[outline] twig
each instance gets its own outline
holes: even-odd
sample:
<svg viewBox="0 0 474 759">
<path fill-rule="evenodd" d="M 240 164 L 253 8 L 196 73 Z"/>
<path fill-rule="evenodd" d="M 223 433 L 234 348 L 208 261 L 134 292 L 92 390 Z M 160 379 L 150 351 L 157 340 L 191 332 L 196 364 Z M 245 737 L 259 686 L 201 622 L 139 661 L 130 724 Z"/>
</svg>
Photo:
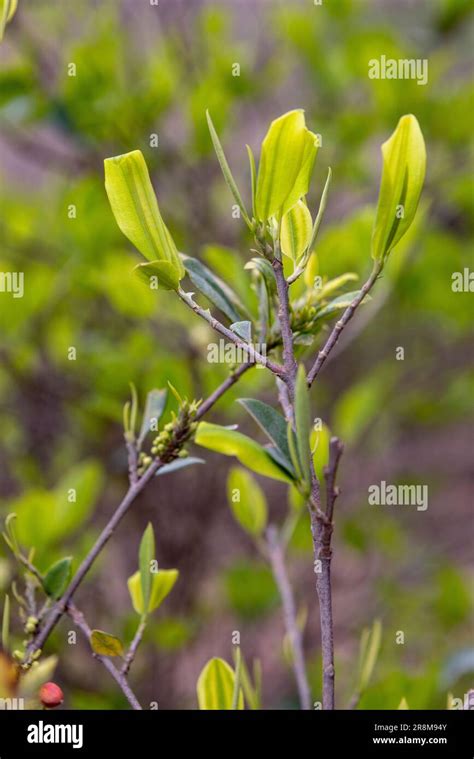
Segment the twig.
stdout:
<svg viewBox="0 0 474 759">
<path fill-rule="evenodd" d="M 177 292 L 179 296 L 194 312 L 208 323 L 212 328 L 238 347 L 245 352 L 249 359 L 268 368 L 273 373 L 278 376 L 284 378 L 285 374 L 283 367 L 267 358 L 255 349 L 251 344 L 246 342 L 240 338 L 233 332 L 212 316 L 209 310 L 203 309 L 192 299 L 191 295 L 179 288 Z"/>
<path fill-rule="evenodd" d="M 335 709 L 335 700 L 334 685 L 335 679 L 331 576 L 331 558 L 332 554 L 331 543 L 333 527 L 332 519 L 335 501 L 339 492 L 335 484 L 338 466 L 343 449 L 342 445 L 337 438 L 332 438 L 330 444 L 329 464 L 325 469 L 324 475 L 326 484 L 326 508 L 323 513 L 319 506 L 320 499 L 319 492 L 319 484 L 316 490 L 317 477 L 313 476 L 313 489 L 310 508 L 311 524 L 314 552 L 316 580 L 316 586 L 320 609 L 321 640 L 323 671 L 323 709 L 330 710 Z M 321 569 L 317 566 L 316 562 L 321 563 Z"/>
<path fill-rule="evenodd" d="M 288 293 L 288 284 L 284 276 L 283 266 L 280 260 L 275 257 L 272 262 L 275 275 L 279 304 L 278 315 L 283 345 L 283 356 L 286 376 L 285 378 L 288 388 L 289 398 L 292 404 L 294 400 L 294 391 L 297 368 L 293 347 L 293 336 L 290 321 L 290 311 Z"/>
<path fill-rule="evenodd" d="M 141 641 L 147 624 L 147 619 L 145 615 L 139 623 L 138 627 L 124 660 L 124 663 L 120 671 L 123 676 L 126 676 L 132 664 Z"/>
<path fill-rule="evenodd" d="M 134 710 L 142 710 L 142 707 L 133 692 L 126 678 L 126 672 L 120 671 L 108 657 L 92 652 L 94 658 L 101 662 L 115 680 L 130 704 Z M 68 603 L 67 612 L 75 624 L 83 633 L 89 642 L 91 637 L 92 631 L 85 619 L 83 613 L 79 611 L 72 601 Z"/>
<path fill-rule="evenodd" d="M 244 373 L 255 364 L 252 362 L 248 362 L 240 365 L 204 402 L 200 405 L 196 414 L 196 420 L 202 418 L 208 411 L 225 392 L 237 382 Z"/>
<path fill-rule="evenodd" d="M 342 316 L 335 324 L 324 346 L 319 352 L 315 361 L 307 376 L 308 386 L 312 384 L 338 340 L 342 331 L 352 318 L 359 305 L 372 288 L 378 277 L 382 269 L 382 262 L 375 262 L 370 276 L 361 289 L 358 294 L 344 312 Z"/>
<path fill-rule="evenodd" d="M 266 545 L 273 573 L 280 595 L 284 612 L 285 628 L 291 642 L 293 667 L 298 690 L 300 703 L 303 710 L 309 710 L 311 706 L 311 695 L 307 677 L 303 648 L 302 634 L 298 625 L 295 600 L 285 564 L 284 550 L 275 527 L 268 527 Z"/>
</svg>

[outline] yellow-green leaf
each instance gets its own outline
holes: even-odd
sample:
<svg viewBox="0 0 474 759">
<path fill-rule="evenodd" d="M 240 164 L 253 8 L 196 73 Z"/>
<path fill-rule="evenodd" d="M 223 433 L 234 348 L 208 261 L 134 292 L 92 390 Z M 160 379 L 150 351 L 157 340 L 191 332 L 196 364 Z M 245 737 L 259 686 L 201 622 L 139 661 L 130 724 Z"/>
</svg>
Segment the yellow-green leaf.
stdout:
<svg viewBox="0 0 474 759">
<path fill-rule="evenodd" d="M 253 476 L 245 470 L 237 467 L 231 469 L 227 482 L 227 492 L 229 504 L 235 518 L 243 528 L 252 535 L 260 535 L 265 528 L 267 521 L 267 504 L 265 495 Z"/>
<path fill-rule="evenodd" d="M 329 446 L 331 435 L 329 428 L 324 424 L 322 424 L 320 429 L 313 428 L 310 438 L 311 448 L 313 455 L 313 463 L 316 474 L 319 480 L 321 481 L 324 473 L 324 468 L 328 465 L 329 459 Z"/>
<path fill-rule="evenodd" d="M 360 645 L 359 662 L 359 680 L 358 687 L 359 693 L 363 693 L 370 682 L 380 649 L 382 637 L 382 626 L 380 620 L 375 620 L 371 628 L 365 628 L 362 633 Z"/>
<path fill-rule="evenodd" d="M 274 215 L 278 220 L 300 200 L 307 193 L 318 147 L 317 137 L 306 128 L 303 110 L 293 110 L 273 121 L 263 141 L 258 172 L 255 202 L 256 216 L 262 221 L 266 221 Z"/>
<path fill-rule="evenodd" d="M 167 261 L 176 271 L 176 275 L 180 280 L 184 275 L 184 268 L 180 260 L 174 241 L 161 216 L 156 196 L 153 189 L 145 160 L 141 151 L 137 150 L 125 154 L 109 158 L 104 161 L 105 173 L 105 186 L 111 207 L 118 225 L 122 232 L 149 261 Z"/>
<path fill-rule="evenodd" d="M 417 118 L 411 114 L 401 117 L 395 130 L 391 136 L 382 146 L 383 166 L 377 211 L 372 234 L 372 257 L 376 260 L 384 260 L 392 249 L 409 228 L 415 216 L 425 176 L 426 162 L 426 151 L 423 137 Z"/>
<path fill-rule="evenodd" d="M 160 568 L 156 573 L 151 573 L 151 585 L 149 605 L 146 613 L 150 613 L 159 607 L 171 591 L 177 581 L 179 574 L 178 570 L 174 569 L 165 570 Z M 145 613 L 145 609 L 141 582 L 140 571 L 138 571 L 128 579 L 128 587 L 134 609 L 137 613 L 141 615 Z"/>
<path fill-rule="evenodd" d="M 171 263 L 165 260 L 158 260 L 139 264 L 134 267 L 133 271 L 151 290 L 155 289 L 177 290 L 179 286 L 179 275 L 175 266 Z"/>
<path fill-rule="evenodd" d="M 54 563 L 48 570 L 43 579 L 43 586 L 46 593 L 50 596 L 56 599 L 62 595 L 70 581 L 72 570 L 72 557 L 66 557 Z"/>
<path fill-rule="evenodd" d="M 3 38 L 4 32 L 6 25 L 10 22 L 14 15 L 17 9 L 18 0 L 2 0 L 2 4 L 0 16 L 0 42 Z"/>
<path fill-rule="evenodd" d="M 280 243 L 282 252 L 296 263 L 305 251 L 311 238 L 312 232 L 312 220 L 311 215 L 305 203 L 300 200 L 283 216 L 280 234 Z"/>
<path fill-rule="evenodd" d="M 103 631 L 95 629 L 91 631 L 90 642 L 93 651 L 97 654 L 104 656 L 123 656 L 124 650 L 121 640 L 115 636 Z"/>
<path fill-rule="evenodd" d="M 199 708 L 202 710 L 231 710 L 233 706 L 233 699 L 235 680 L 235 673 L 228 663 L 222 659 L 218 658 L 212 658 L 205 666 L 201 672 L 197 684 L 197 693 Z M 244 703 L 242 691 L 240 689 L 237 708 L 241 711 L 244 707 Z"/>
<path fill-rule="evenodd" d="M 150 603 L 152 582 L 151 564 L 155 557 L 155 541 L 153 527 L 149 522 L 144 532 L 139 549 L 139 567 L 142 595 L 144 602 L 144 607 L 148 608 Z"/>
<path fill-rule="evenodd" d="M 259 474 L 278 480 L 286 482 L 293 482 L 289 475 L 281 468 L 275 462 L 263 447 L 250 438 L 237 431 L 205 422 L 200 422 L 194 441 L 201 446 L 228 456 L 235 456 L 243 465 Z"/>
</svg>

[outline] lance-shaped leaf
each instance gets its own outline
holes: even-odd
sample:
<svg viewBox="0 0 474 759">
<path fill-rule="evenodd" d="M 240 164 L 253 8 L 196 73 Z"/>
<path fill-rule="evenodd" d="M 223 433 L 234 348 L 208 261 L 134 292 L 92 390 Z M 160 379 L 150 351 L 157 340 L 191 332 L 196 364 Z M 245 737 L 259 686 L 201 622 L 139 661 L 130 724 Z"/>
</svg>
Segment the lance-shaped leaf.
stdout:
<svg viewBox="0 0 474 759">
<path fill-rule="evenodd" d="M 283 216 L 280 234 L 280 242 L 282 253 L 296 263 L 306 250 L 311 238 L 312 228 L 312 220 L 311 215 L 305 203 L 300 200 Z"/>
<path fill-rule="evenodd" d="M 250 221 L 243 201 L 235 181 L 233 177 L 218 136 L 213 124 L 211 117 L 208 111 L 206 111 L 206 115 L 209 129 L 214 148 L 225 180 L 236 202 L 239 207 L 246 222 L 250 225 Z"/>
<path fill-rule="evenodd" d="M 114 657 L 119 656 L 123 656 L 124 652 L 123 644 L 119 638 L 104 631 L 96 629 L 91 631 L 90 642 L 93 652 L 102 656 L 109 656 Z"/>
<path fill-rule="evenodd" d="M 230 325 L 230 329 L 238 336 L 243 339 L 247 343 L 251 343 L 252 335 L 252 327 L 251 322 L 246 320 L 233 323 Z"/>
<path fill-rule="evenodd" d="M 359 668 L 358 691 L 361 695 L 365 691 L 370 681 L 380 651 L 382 636 L 382 626 L 380 620 L 375 620 L 371 628 L 365 628 L 362 633 L 360 644 L 359 661 Z"/>
<path fill-rule="evenodd" d="M 279 450 L 287 463 L 291 468 L 291 458 L 287 438 L 287 425 L 283 416 L 272 407 L 257 399 L 243 398 L 238 400 L 265 433 L 269 439 Z"/>
<path fill-rule="evenodd" d="M 138 440 L 138 445 L 141 446 L 147 435 L 150 431 L 156 432 L 158 429 L 158 423 L 162 415 L 166 405 L 167 395 L 167 389 L 154 389 L 147 393 L 147 398 L 145 408 L 142 419 L 142 423 L 140 433 Z"/>
<path fill-rule="evenodd" d="M 259 474 L 284 482 L 293 482 L 291 476 L 277 464 L 263 447 L 250 438 L 237 431 L 205 422 L 201 422 L 195 436 L 195 443 L 201 446 L 228 456 L 234 456 L 247 468 Z"/>
<path fill-rule="evenodd" d="M 199 709 L 204 710 L 231 710 L 233 707 L 235 682 L 236 676 L 234 671 L 227 662 L 219 658 L 212 658 L 205 666 L 201 672 L 197 684 L 197 693 Z M 237 706 L 240 711 L 244 708 L 244 701 L 242 691 L 240 691 Z"/>
<path fill-rule="evenodd" d="M 10 620 L 10 600 L 8 594 L 5 594 L 4 600 L 2 620 L 2 627 L 1 644 L 4 650 L 8 652 L 9 644 Z"/>
<path fill-rule="evenodd" d="M 147 609 L 144 603 L 141 582 L 140 571 L 138 571 L 128 579 L 128 587 L 133 606 L 137 614 L 151 613 L 158 608 L 172 590 L 179 576 L 178 570 L 174 569 L 160 569 L 155 573 L 151 573 L 151 586 L 149 603 Z"/>
<path fill-rule="evenodd" d="M 261 534 L 266 527 L 267 519 L 267 504 L 265 495 L 253 476 L 245 470 L 237 467 L 233 467 L 230 472 L 227 481 L 227 494 L 229 504 L 235 518 L 243 528 L 250 534 L 256 536 Z"/>
<path fill-rule="evenodd" d="M 186 458 L 178 458 L 171 462 L 160 467 L 157 472 L 155 476 L 159 476 L 168 474 L 198 464 L 205 464 L 205 461 L 203 459 L 195 457 L 188 457 Z"/>
<path fill-rule="evenodd" d="M 330 318 L 338 312 L 347 308 L 359 295 L 361 291 L 352 291 L 337 297 L 330 302 L 317 313 L 315 321 Z M 371 296 L 367 294 L 360 303 L 365 304 L 371 300 Z"/>
<path fill-rule="evenodd" d="M 275 215 L 278 220 L 289 210 L 307 193 L 318 147 L 317 137 L 306 128 L 303 110 L 293 110 L 273 121 L 266 136 L 263 140 L 258 173 L 255 203 L 257 219 L 266 221 Z"/>
<path fill-rule="evenodd" d="M 184 276 L 184 268 L 180 260 L 174 241 L 161 216 L 144 157 L 140 150 L 136 150 L 129 153 L 104 160 L 105 174 L 105 185 L 110 204 L 119 228 L 148 261 L 166 261 L 175 270 L 178 281 Z"/>
<path fill-rule="evenodd" d="M 51 565 L 43 579 L 43 586 L 46 593 L 50 596 L 56 599 L 62 595 L 70 581 L 72 568 L 72 557 L 66 557 Z"/>
<path fill-rule="evenodd" d="M 295 417 L 296 439 L 298 455 L 302 476 L 307 490 L 309 491 L 311 480 L 310 457 L 311 457 L 310 440 L 310 410 L 309 393 L 304 366 L 301 363 L 298 369 L 295 387 Z"/>
<path fill-rule="evenodd" d="M 320 429 L 313 428 L 310 438 L 311 449 L 313 454 L 313 464 L 315 472 L 319 480 L 322 480 L 324 473 L 324 468 L 328 465 L 329 459 L 329 448 L 331 433 L 328 427 L 323 423 Z"/>
<path fill-rule="evenodd" d="M 5 27 L 11 20 L 17 9 L 18 0 L 1 0 L 0 23 L 0 41 L 3 39 Z"/>
<path fill-rule="evenodd" d="M 251 317 L 247 310 L 233 290 L 222 280 L 198 260 L 194 258 L 183 254 L 181 257 L 187 273 L 192 282 L 198 290 L 225 314 L 231 322 L 238 322 L 245 318 Z"/>
<path fill-rule="evenodd" d="M 140 580 L 142 595 L 144 602 L 144 607 L 148 609 L 151 594 L 152 576 L 151 571 L 152 567 L 152 563 L 155 559 L 155 541 L 153 528 L 150 522 L 143 534 L 139 549 L 139 562 Z"/>
<path fill-rule="evenodd" d="M 402 117 L 392 135 L 382 146 L 383 166 L 377 211 L 372 234 L 372 257 L 376 260 L 384 260 L 392 249 L 409 228 L 415 216 L 425 176 L 426 154 L 424 139 L 417 118 L 410 114 Z"/>
<path fill-rule="evenodd" d="M 136 275 L 151 289 L 178 290 L 180 280 L 178 272 L 175 266 L 169 262 L 164 260 L 160 261 L 156 260 L 151 262 L 143 263 L 139 264 L 134 267 L 133 272 Z"/>
</svg>

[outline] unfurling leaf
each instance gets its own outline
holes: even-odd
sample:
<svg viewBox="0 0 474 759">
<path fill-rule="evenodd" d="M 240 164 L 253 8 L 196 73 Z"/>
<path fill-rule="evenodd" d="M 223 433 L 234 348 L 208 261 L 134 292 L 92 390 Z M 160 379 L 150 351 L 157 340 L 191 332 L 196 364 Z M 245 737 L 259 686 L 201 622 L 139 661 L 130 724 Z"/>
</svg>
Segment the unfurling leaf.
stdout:
<svg viewBox="0 0 474 759">
<path fill-rule="evenodd" d="M 174 271 L 178 282 L 184 275 L 184 268 L 180 260 L 174 241 L 161 216 L 144 157 L 140 150 L 136 150 L 129 153 L 104 160 L 105 174 L 105 185 L 110 204 L 119 228 L 148 261 L 167 262 Z"/>
<path fill-rule="evenodd" d="M 293 483 L 291 476 L 275 462 L 267 451 L 260 445 L 250 438 L 237 431 L 205 422 L 201 422 L 195 436 L 196 444 L 228 456 L 235 456 L 243 465 L 259 474 L 278 480 Z"/>
<path fill-rule="evenodd" d="M 155 573 L 151 573 L 151 581 L 150 598 L 148 607 L 145 612 L 141 582 L 140 571 L 138 571 L 128 579 L 128 587 L 134 609 L 138 614 L 151 613 L 160 606 L 172 589 L 178 578 L 179 574 L 178 570 L 174 569 L 160 569 Z"/>
<path fill-rule="evenodd" d="M 212 658 L 205 666 L 201 672 L 197 684 L 197 693 L 199 708 L 202 710 L 231 710 L 233 707 L 233 699 L 235 683 L 235 673 L 228 663 L 222 659 L 218 658 Z M 240 690 L 238 699 L 237 708 L 241 711 L 244 707 L 244 701 L 242 691 Z"/>
<path fill-rule="evenodd" d="M 147 393 L 147 398 L 145 408 L 142 419 L 142 423 L 138 440 L 138 445 L 141 446 L 149 432 L 156 432 L 158 428 L 158 423 L 162 415 L 166 405 L 167 395 L 167 389 L 154 389 Z"/>
<path fill-rule="evenodd" d="M 90 642 L 92 650 L 98 655 L 114 657 L 119 656 L 123 656 L 124 652 L 123 644 L 119 638 L 106 632 L 95 629 L 91 631 Z"/>
<path fill-rule="evenodd" d="M 311 215 L 305 203 L 300 200 L 283 216 L 280 234 L 280 242 L 282 253 L 296 263 L 306 250 L 311 238 L 312 224 Z"/>
<path fill-rule="evenodd" d="M 266 527 L 267 519 L 267 505 L 265 495 L 253 476 L 249 474 L 246 470 L 237 467 L 231 469 L 227 481 L 227 489 L 228 501 L 235 518 L 243 528 L 245 530 L 252 535 L 260 535 Z"/>
<path fill-rule="evenodd" d="M 303 110 L 295 110 L 287 113 L 272 122 L 262 145 L 258 174 L 255 203 L 256 216 L 261 221 L 266 221 L 275 215 L 278 221 L 307 193 L 318 147 L 317 137 L 306 128 Z"/>
<path fill-rule="evenodd" d="M 197 259 L 183 254 L 181 256 L 186 272 L 194 285 L 208 300 L 223 312 L 231 322 L 237 322 L 250 316 L 247 310 L 233 290 L 221 279 Z"/>
<path fill-rule="evenodd" d="M 236 202 L 239 207 L 246 222 L 249 224 L 250 222 L 245 206 L 230 169 L 221 144 L 210 115 L 208 111 L 206 111 L 206 115 L 209 129 L 214 148 L 225 180 Z"/>
<path fill-rule="evenodd" d="M 382 146 L 383 164 L 377 211 L 372 234 L 372 258 L 383 261 L 409 228 L 415 216 L 425 176 L 426 162 L 426 151 L 423 137 L 417 118 L 411 114 L 401 117 L 395 130 L 391 136 Z"/>
<path fill-rule="evenodd" d="M 309 491 L 311 480 L 310 457 L 311 459 L 310 438 L 310 410 L 309 393 L 304 366 L 301 363 L 298 369 L 295 387 L 295 416 L 296 438 L 298 456 L 303 480 L 307 491 Z"/>
<path fill-rule="evenodd" d="M 139 549 L 139 562 L 140 580 L 142 593 L 142 597 L 144 601 L 144 607 L 148 608 L 150 600 L 152 580 L 151 568 L 152 562 L 155 558 L 155 541 L 153 527 L 149 522 L 142 537 Z"/>
<path fill-rule="evenodd" d="M 56 599 L 62 595 L 70 581 L 72 568 L 72 557 L 65 557 L 52 565 L 45 574 L 43 581 L 43 586 L 46 593 L 50 596 Z"/>
</svg>

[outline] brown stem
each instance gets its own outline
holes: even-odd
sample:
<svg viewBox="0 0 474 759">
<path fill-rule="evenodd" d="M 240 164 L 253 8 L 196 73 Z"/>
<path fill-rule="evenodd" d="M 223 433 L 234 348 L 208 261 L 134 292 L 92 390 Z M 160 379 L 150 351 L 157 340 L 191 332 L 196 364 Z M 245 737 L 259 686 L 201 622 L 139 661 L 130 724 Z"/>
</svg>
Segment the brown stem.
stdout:
<svg viewBox="0 0 474 759">
<path fill-rule="evenodd" d="M 319 352 L 315 361 L 307 376 L 308 385 L 311 385 L 321 369 L 338 340 L 341 333 L 353 316 L 358 307 L 375 283 L 382 269 L 382 262 L 375 262 L 372 272 L 369 278 L 365 283 L 358 294 L 344 312 L 342 316 L 335 324 L 324 346 Z"/>
<path fill-rule="evenodd" d="M 290 640 L 292 651 L 292 662 L 302 710 L 309 710 L 311 706 L 311 695 L 307 677 L 303 648 L 302 634 L 298 625 L 295 599 L 288 575 L 285 562 L 284 549 L 275 527 L 271 526 L 267 531 L 267 549 L 273 573 L 280 595 L 284 612 L 285 628 Z"/>
</svg>

